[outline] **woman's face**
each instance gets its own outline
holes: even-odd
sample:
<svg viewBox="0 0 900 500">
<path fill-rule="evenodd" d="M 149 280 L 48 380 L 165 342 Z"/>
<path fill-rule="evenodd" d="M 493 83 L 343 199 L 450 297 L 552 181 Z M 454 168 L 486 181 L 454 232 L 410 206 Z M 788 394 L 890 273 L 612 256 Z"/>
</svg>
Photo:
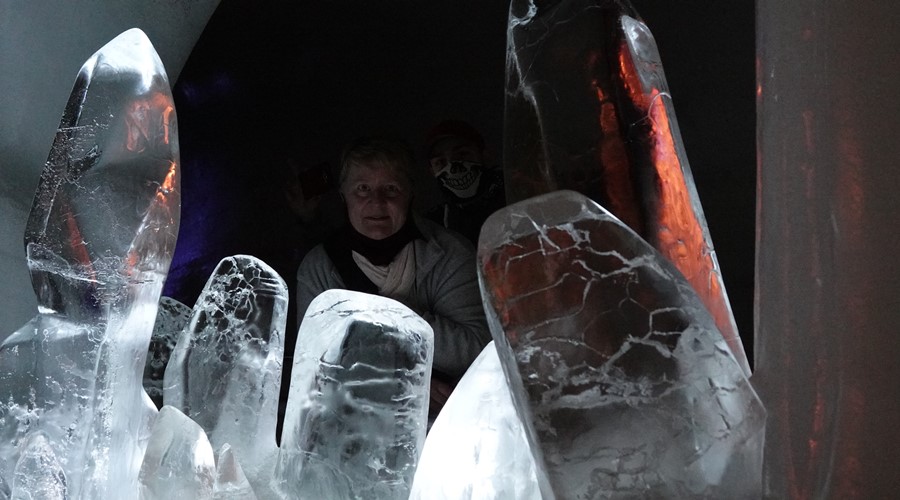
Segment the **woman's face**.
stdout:
<svg viewBox="0 0 900 500">
<path fill-rule="evenodd" d="M 399 231 L 406 221 L 411 198 L 409 186 L 395 169 L 379 163 L 367 163 L 350 166 L 342 190 L 347 205 L 349 221 L 355 230 L 372 239 L 381 240 Z"/>
</svg>

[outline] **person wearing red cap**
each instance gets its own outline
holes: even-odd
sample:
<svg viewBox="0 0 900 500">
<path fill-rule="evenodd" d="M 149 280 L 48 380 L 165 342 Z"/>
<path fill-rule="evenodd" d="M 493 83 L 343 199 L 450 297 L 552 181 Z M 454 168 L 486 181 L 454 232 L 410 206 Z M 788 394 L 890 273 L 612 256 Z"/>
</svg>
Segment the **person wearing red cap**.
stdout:
<svg viewBox="0 0 900 500">
<path fill-rule="evenodd" d="M 434 127 L 426 136 L 427 154 L 430 171 L 439 182 L 445 201 L 427 214 L 429 218 L 452 230 L 459 232 L 476 246 L 482 224 L 489 215 L 505 206 L 505 197 L 502 172 L 499 168 L 486 167 L 484 161 L 485 142 L 481 134 L 466 122 L 459 120 L 445 120 Z"/>
</svg>

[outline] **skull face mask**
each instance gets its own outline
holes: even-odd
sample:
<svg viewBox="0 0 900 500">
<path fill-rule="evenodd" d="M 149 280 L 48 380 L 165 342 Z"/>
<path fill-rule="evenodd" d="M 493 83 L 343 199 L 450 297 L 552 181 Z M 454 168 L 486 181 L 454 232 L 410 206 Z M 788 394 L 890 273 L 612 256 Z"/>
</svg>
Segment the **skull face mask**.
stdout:
<svg viewBox="0 0 900 500">
<path fill-rule="evenodd" d="M 435 175 L 442 185 L 457 197 L 463 199 L 470 198 L 476 194 L 482 173 L 482 164 L 471 161 L 454 161 L 448 163 L 440 170 Z"/>
</svg>

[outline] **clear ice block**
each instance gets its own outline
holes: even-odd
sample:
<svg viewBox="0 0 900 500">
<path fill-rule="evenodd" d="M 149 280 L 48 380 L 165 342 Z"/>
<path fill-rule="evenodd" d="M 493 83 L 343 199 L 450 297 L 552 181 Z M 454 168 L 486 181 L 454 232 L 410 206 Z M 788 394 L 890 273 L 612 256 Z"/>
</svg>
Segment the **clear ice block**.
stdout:
<svg viewBox="0 0 900 500">
<path fill-rule="evenodd" d="M 276 486 L 290 498 L 350 499 L 354 498 L 407 499 L 426 430 L 433 348 L 433 331 L 426 321 L 402 304 L 389 298 L 336 289 L 323 292 L 310 304 L 299 330 L 279 460 L 275 473 Z"/>
<path fill-rule="evenodd" d="M 165 404 L 177 407 L 203 427 L 214 447 L 230 444 L 254 487 L 262 480 L 261 475 L 270 476 L 272 464 L 277 454 L 275 431 L 280 390 L 284 335 L 289 294 L 285 282 L 273 269 L 255 257 L 236 255 L 222 260 L 212 274 L 194 307 L 188 327 L 184 329 L 166 368 L 164 387 Z"/>
<path fill-rule="evenodd" d="M 226 444 L 219 449 L 216 455 L 216 479 L 214 489 L 214 500 L 257 500 L 257 496 L 254 492 L 242 469 L 238 460 L 235 456 L 233 450 L 230 445 Z"/>
<path fill-rule="evenodd" d="M 70 498 L 67 493 L 67 479 L 59 460 L 45 435 L 39 431 L 27 436 L 23 444 L 23 450 L 14 470 L 14 482 L 10 497 L 15 500 L 29 500 L 33 499 L 50 500 L 63 500 Z"/>
<path fill-rule="evenodd" d="M 159 412 L 152 429 L 150 441 L 139 472 L 141 500 L 158 500 L 187 499 L 197 500 L 212 499 L 216 475 L 213 450 L 206 435 L 200 426 L 177 409 L 170 406 L 164 406 Z"/>
<path fill-rule="evenodd" d="M 99 499 L 137 496 L 137 472 L 141 451 L 138 439 L 143 412 L 141 376 L 162 285 L 172 257 L 178 229 L 180 208 L 177 130 L 173 99 L 163 65 L 145 34 L 134 28 L 116 37 L 92 56 L 80 69 L 39 183 L 25 233 L 27 261 L 39 307 L 36 317 L 0 344 L 0 474 L 8 478 L 19 457 L 20 441 L 30 433 L 43 432 L 63 467 L 70 497 Z"/>
<path fill-rule="evenodd" d="M 711 313 L 739 364 L 749 377 L 750 370 L 725 291 L 720 269 L 680 134 L 659 53 L 653 35 L 627 0 L 568 0 L 538 4 L 528 0 L 511 1 L 508 35 L 506 118 L 504 157 L 507 199 L 512 202 L 563 188 L 578 191 L 602 205 L 657 249 L 683 273 Z"/>
<path fill-rule="evenodd" d="M 526 440 L 524 430 L 513 405 L 509 390 L 494 343 L 490 342 L 484 349 L 457 385 L 427 435 L 410 494 L 410 500 L 489 500 L 500 499 L 541 500 L 533 456 Z"/>
<path fill-rule="evenodd" d="M 163 404 L 163 383 L 166 366 L 173 350 L 182 331 L 188 324 L 191 314 L 191 308 L 184 304 L 172 298 L 163 296 L 160 300 L 152 334 L 143 376 L 143 386 L 150 398 L 159 409 Z"/>
<path fill-rule="evenodd" d="M 760 498 L 765 411 L 707 311 L 680 272 L 628 227 L 585 196 L 569 191 L 559 191 L 514 204 L 492 215 L 483 227 L 479 244 L 479 277 L 490 326 L 515 405 L 538 464 L 538 477 L 545 497 L 580 498 L 648 496 L 666 498 Z"/>
</svg>

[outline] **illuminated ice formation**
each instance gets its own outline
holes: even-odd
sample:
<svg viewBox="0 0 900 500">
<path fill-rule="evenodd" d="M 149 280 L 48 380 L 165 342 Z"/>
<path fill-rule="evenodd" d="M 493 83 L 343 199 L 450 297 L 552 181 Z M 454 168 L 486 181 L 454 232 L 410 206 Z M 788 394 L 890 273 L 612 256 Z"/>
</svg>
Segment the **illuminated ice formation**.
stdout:
<svg viewBox="0 0 900 500">
<path fill-rule="evenodd" d="M 51 500 L 63 500 L 67 498 L 67 492 L 66 477 L 62 467 L 50 443 L 42 432 L 35 432 L 30 434 L 23 444 L 23 449 L 14 471 L 15 485 L 10 496 L 14 500 L 35 498 Z"/>
<path fill-rule="evenodd" d="M 172 298 L 163 296 L 160 300 L 152 334 L 143 376 L 143 386 L 149 396 L 157 407 L 162 407 L 163 397 L 163 381 L 166 366 L 173 350 L 182 331 L 187 325 L 191 315 L 191 308 Z"/>
<path fill-rule="evenodd" d="M 627 0 L 571 0 L 538 4 L 529 0 L 512 0 L 509 17 L 505 147 L 504 152 L 508 201 L 513 202 L 560 189 L 579 191 L 603 206 L 653 246 L 685 276 L 711 314 L 747 377 L 751 372 L 728 301 L 717 260 L 678 127 L 656 43 L 652 35 Z"/>
<path fill-rule="evenodd" d="M 354 498 L 407 499 L 425 434 L 433 349 L 433 331 L 425 320 L 400 303 L 388 298 L 344 290 L 328 290 L 319 295 L 310 305 L 299 330 L 279 460 L 275 475 L 276 486 L 290 498 Z"/>
<path fill-rule="evenodd" d="M 28 264 L 39 307 L 36 317 L 0 344 L 0 475 L 6 479 L 12 492 L 21 487 L 19 477 L 13 473 L 29 444 L 43 439 L 61 466 L 69 498 L 137 498 L 137 474 L 143 452 L 138 437 L 147 421 L 141 378 L 162 284 L 168 270 L 178 230 L 180 205 L 176 119 L 169 84 L 163 66 L 143 32 L 134 28 L 116 37 L 92 56 L 80 70 L 43 171 L 26 228 L 25 241 Z"/>
<path fill-rule="evenodd" d="M 494 343 L 490 342 L 462 378 L 435 421 L 426 439 L 410 495 L 410 500 L 490 500 L 494 499 L 541 500 L 533 457 L 527 443 L 522 425 L 515 411 Z"/>
<path fill-rule="evenodd" d="M 179 409 L 205 429 L 213 448 L 229 444 L 254 486 L 268 482 L 277 452 L 275 432 L 280 390 L 288 293 L 283 279 L 270 267 L 255 257 L 239 255 L 223 259 L 212 274 L 194 307 L 188 327 L 182 333 L 165 371 L 164 402 Z"/>
<path fill-rule="evenodd" d="M 140 500 L 195 499 L 199 500 L 212 499 L 216 475 L 213 450 L 206 435 L 200 426 L 177 409 L 170 406 L 164 406 L 159 412 L 152 429 L 150 443 L 146 451 L 140 471 Z"/>
<path fill-rule="evenodd" d="M 254 492 L 241 467 L 230 445 L 226 444 L 221 447 L 216 455 L 216 478 L 214 490 L 214 496 L 215 500 L 256 500 L 257 496 Z"/>
<path fill-rule="evenodd" d="M 693 288 L 672 265 L 629 228 L 588 198 L 571 191 L 560 191 L 514 204 L 492 215 L 482 229 L 478 252 L 480 281 L 490 326 L 515 404 L 536 459 L 542 491 L 547 497 L 578 498 L 650 496 L 662 498 L 759 498 L 765 411 Z"/>
</svg>

